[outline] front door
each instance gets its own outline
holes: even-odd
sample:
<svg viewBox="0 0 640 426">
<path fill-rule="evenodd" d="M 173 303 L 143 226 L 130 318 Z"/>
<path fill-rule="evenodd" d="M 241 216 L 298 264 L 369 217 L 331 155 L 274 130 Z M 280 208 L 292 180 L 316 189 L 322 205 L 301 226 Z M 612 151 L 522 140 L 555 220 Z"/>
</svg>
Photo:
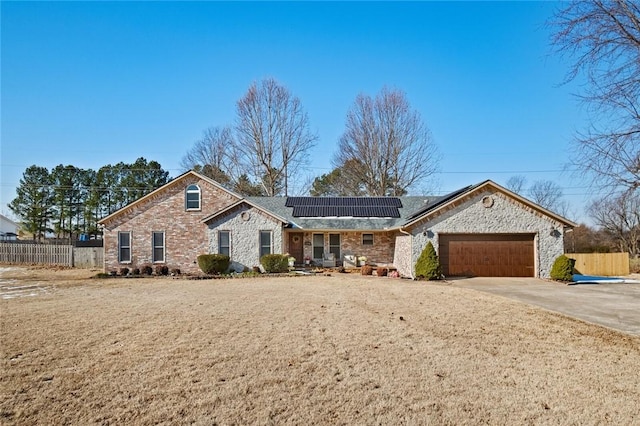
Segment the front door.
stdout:
<svg viewBox="0 0 640 426">
<path fill-rule="evenodd" d="M 296 259 L 295 263 L 299 264 L 303 264 L 303 233 L 289 233 L 289 254 Z"/>
</svg>

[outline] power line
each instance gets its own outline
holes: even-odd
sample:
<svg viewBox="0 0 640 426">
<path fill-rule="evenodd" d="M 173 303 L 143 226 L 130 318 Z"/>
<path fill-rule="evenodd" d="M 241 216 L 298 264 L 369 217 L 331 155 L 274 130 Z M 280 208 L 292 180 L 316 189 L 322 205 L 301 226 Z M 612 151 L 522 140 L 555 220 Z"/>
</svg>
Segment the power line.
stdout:
<svg viewBox="0 0 640 426">
<path fill-rule="evenodd" d="M 497 174 L 515 174 L 538 173 L 550 173 L 571 172 L 578 171 L 578 169 L 550 169 L 548 170 L 496 170 L 492 171 L 488 170 L 479 170 L 471 171 L 467 170 L 451 171 L 437 171 L 433 174 L 488 174 L 492 173 Z M 117 164 L 111 165 L 114 170 L 121 171 L 141 171 L 145 172 L 152 171 L 177 171 L 184 172 L 184 168 L 163 168 L 159 169 L 147 168 L 129 168 L 125 166 L 121 169 L 114 168 Z M 69 167 L 65 166 L 64 170 L 89 171 L 89 170 L 98 172 L 100 169 L 93 169 L 89 168 L 85 169 L 80 167 L 70 166 Z M 311 166 L 305 166 L 306 169 L 323 170 L 333 170 L 333 167 Z M 0 167 L 14 167 L 27 168 L 34 165 L 2 164 L 0 164 Z M 55 165 L 51 170 L 55 169 Z M 109 166 L 101 166 L 105 168 Z"/>
</svg>

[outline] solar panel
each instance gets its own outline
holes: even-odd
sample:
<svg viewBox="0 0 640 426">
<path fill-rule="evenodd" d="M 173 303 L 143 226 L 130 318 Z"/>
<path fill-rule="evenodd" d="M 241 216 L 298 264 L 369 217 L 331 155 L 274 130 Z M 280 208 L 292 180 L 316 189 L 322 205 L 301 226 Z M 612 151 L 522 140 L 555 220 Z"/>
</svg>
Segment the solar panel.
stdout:
<svg viewBox="0 0 640 426">
<path fill-rule="evenodd" d="M 400 214 L 398 209 L 402 207 L 401 199 L 395 197 L 288 197 L 285 203 L 286 207 L 293 207 L 293 217 L 390 217 L 399 218 Z"/>
<path fill-rule="evenodd" d="M 308 206 L 355 206 L 353 207 L 368 206 L 403 207 L 400 199 L 396 197 L 288 197 L 285 203 L 285 207 Z"/>
<path fill-rule="evenodd" d="M 296 217 L 387 217 L 400 218 L 400 213 L 398 207 L 380 206 L 293 206 L 293 216 Z"/>
</svg>

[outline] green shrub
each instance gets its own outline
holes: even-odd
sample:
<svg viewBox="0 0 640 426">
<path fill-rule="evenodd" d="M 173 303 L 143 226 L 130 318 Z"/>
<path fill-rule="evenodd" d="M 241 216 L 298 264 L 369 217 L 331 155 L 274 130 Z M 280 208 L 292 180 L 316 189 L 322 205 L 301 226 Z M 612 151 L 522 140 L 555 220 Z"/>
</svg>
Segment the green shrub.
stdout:
<svg viewBox="0 0 640 426">
<path fill-rule="evenodd" d="M 278 273 L 287 272 L 289 269 L 289 256 L 281 254 L 268 254 L 263 256 L 260 260 L 262 266 L 267 273 Z"/>
<path fill-rule="evenodd" d="M 361 275 L 372 275 L 373 269 L 373 267 L 369 265 L 365 265 L 361 267 Z"/>
<path fill-rule="evenodd" d="M 206 274 L 210 275 L 215 274 L 220 274 L 226 272 L 228 269 L 230 264 L 230 260 L 229 256 L 222 254 L 204 254 L 197 257 L 197 259 L 199 268 Z"/>
<path fill-rule="evenodd" d="M 415 267 L 416 273 L 416 278 L 431 280 L 437 280 L 441 279 L 442 275 L 439 259 L 432 242 L 428 242 L 418 259 Z"/>
<path fill-rule="evenodd" d="M 575 260 L 571 259 L 564 255 L 560 255 L 554 262 L 550 274 L 552 279 L 560 281 L 572 281 L 574 268 L 575 264 Z"/>
</svg>

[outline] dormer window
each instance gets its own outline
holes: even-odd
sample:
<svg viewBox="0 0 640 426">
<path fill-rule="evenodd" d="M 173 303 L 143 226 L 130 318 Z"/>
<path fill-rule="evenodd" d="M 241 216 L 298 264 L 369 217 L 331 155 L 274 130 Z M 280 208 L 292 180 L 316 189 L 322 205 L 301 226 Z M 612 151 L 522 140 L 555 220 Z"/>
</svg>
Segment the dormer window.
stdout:
<svg viewBox="0 0 640 426">
<path fill-rule="evenodd" d="M 185 201 L 185 207 L 187 211 L 193 211 L 201 209 L 201 192 L 200 188 L 196 185 L 190 185 L 186 188 Z"/>
</svg>

